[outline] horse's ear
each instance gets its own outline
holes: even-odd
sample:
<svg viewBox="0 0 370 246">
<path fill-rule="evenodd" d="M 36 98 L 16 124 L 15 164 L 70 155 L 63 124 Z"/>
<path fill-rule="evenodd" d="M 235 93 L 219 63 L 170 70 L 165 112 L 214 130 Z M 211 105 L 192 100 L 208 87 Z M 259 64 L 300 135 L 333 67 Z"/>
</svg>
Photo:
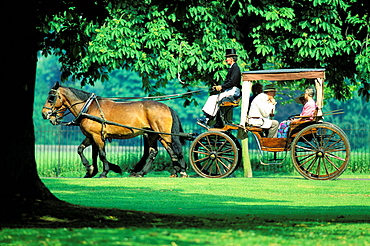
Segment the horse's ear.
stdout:
<svg viewBox="0 0 370 246">
<path fill-rule="evenodd" d="M 55 90 L 59 88 L 60 86 L 59 81 L 57 81 L 53 87 L 51 88 Z"/>
</svg>

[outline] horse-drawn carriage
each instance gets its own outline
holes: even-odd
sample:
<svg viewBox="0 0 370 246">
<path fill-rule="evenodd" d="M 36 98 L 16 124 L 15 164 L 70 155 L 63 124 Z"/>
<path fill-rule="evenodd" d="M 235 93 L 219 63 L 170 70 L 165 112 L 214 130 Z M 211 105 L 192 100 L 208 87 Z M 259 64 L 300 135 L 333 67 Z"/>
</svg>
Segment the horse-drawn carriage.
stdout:
<svg viewBox="0 0 370 246">
<path fill-rule="evenodd" d="M 236 130 L 243 139 L 251 133 L 256 140 L 261 154 L 265 152 L 275 153 L 285 151 L 290 151 L 293 164 L 297 171 L 305 178 L 319 180 L 335 179 L 343 173 L 349 161 L 350 153 L 350 146 L 346 134 L 338 126 L 324 121 L 322 109 L 323 105 L 323 80 L 325 76 L 325 69 L 282 69 L 280 70 L 264 70 L 243 72 L 242 76 L 243 80 L 242 99 L 241 109 L 240 124 L 232 124 L 232 108 L 239 105 L 238 101 L 225 102 L 221 105 L 220 112 L 225 127 L 219 128 L 205 128 L 208 130 L 196 136 L 189 133 L 183 133 L 180 121 L 176 113 L 166 105 L 156 102 L 145 101 L 139 102 L 114 102 L 110 100 L 97 97 L 93 94 L 66 87 L 61 87 L 57 83 L 51 90 L 43 109 L 43 117 L 50 120 L 54 124 L 58 124 L 67 109 L 76 117 L 71 123 L 79 125 L 86 138 L 78 148 L 78 152 L 87 170 L 86 177 L 93 177 L 97 172 L 97 166 L 96 159 L 98 155 L 103 162 L 104 170 L 100 176 L 105 178 L 110 169 L 116 172 L 121 172 L 120 167 L 107 161 L 105 151 L 105 140 L 112 138 L 128 139 L 140 135 L 144 135 L 144 154 L 132 172 L 133 176 L 143 176 L 148 172 L 157 152 L 157 141 L 159 140 L 169 154 L 173 163 L 174 170 L 171 176 L 187 176 L 181 146 L 184 139 L 193 140 L 189 152 L 190 163 L 195 172 L 205 178 L 225 178 L 234 172 L 242 160 L 242 156 L 248 153 L 248 147 L 242 149 L 238 139 L 233 134 Z M 291 125 L 287 138 L 266 138 L 261 127 L 248 125 L 247 112 L 252 81 L 263 80 L 298 80 L 301 79 L 314 79 L 317 93 L 316 98 L 317 109 L 313 117 Z M 89 164 L 82 151 L 90 145 L 93 149 L 93 165 Z"/>
<path fill-rule="evenodd" d="M 346 135 L 338 126 L 324 121 L 322 109 L 323 105 L 323 80 L 325 76 L 325 69 L 282 69 L 278 70 L 263 70 L 243 72 L 242 76 L 243 80 L 242 98 L 248 100 L 242 100 L 241 116 L 240 124 L 237 125 L 230 122 L 231 116 L 231 108 L 239 105 L 235 102 L 226 103 L 220 105 L 229 109 L 219 111 L 228 113 L 229 115 L 221 117 L 225 124 L 223 128 L 208 128 L 207 131 L 196 137 L 191 145 L 189 154 L 191 164 L 196 173 L 203 177 L 212 178 L 220 178 L 229 176 L 238 166 L 242 159 L 243 151 L 239 142 L 231 132 L 237 129 L 240 137 L 246 137 L 249 131 L 255 139 L 261 156 L 263 157 L 264 152 L 273 152 L 275 157 L 277 152 L 290 151 L 292 161 L 296 170 L 304 177 L 308 179 L 321 180 L 326 180 L 335 179 L 343 173 L 347 166 L 350 156 L 350 145 Z M 263 128 L 256 126 L 249 125 L 247 113 L 250 92 L 252 81 L 264 80 L 275 81 L 299 80 L 300 79 L 314 79 L 316 90 L 316 101 L 317 107 L 314 116 L 291 124 L 288 134 L 286 138 L 269 138 L 265 137 Z M 266 164 L 262 157 L 261 163 Z M 276 157 L 272 160 L 277 160 Z"/>
</svg>

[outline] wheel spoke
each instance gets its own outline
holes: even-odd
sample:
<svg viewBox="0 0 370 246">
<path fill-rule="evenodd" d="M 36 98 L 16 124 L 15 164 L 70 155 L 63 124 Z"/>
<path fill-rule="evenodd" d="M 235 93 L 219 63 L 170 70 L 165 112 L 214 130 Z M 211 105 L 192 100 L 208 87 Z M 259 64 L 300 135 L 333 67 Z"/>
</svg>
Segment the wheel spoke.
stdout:
<svg viewBox="0 0 370 246">
<path fill-rule="evenodd" d="M 318 161 L 317 162 L 316 174 L 319 178 L 320 174 L 321 162 L 321 158 L 317 158 Z"/>
<path fill-rule="evenodd" d="M 302 136 L 302 140 L 303 139 L 305 144 L 311 146 L 313 150 L 314 149 L 317 149 L 318 144 L 317 141 L 315 141 L 316 145 L 316 146 L 314 146 L 311 142 L 306 139 L 305 136 Z M 315 139 L 315 137 L 312 133 L 313 139 Z"/>
<path fill-rule="evenodd" d="M 215 160 L 216 170 L 218 170 L 218 173 L 221 174 L 222 174 L 220 167 L 219 163 L 218 165 L 219 160 L 217 159 Z"/>
<path fill-rule="evenodd" d="M 202 162 L 210 158 L 208 156 L 197 160 L 194 161 L 196 162 Z"/>
<path fill-rule="evenodd" d="M 329 137 L 328 135 L 326 142 L 322 145 L 324 146 L 320 146 L 322 147 L 326 146 L 326 144 L 327 146 L 333 136 L 335 135 L 335 133 L 333 130 L 330 135 Z"/>
<path fill-rule="evenodd" d="M 229 153 L 235 150 L 231 149 L 233 148 L 228 148 L 228 149 L 221 151 L 218 152 L 218 154 L 224 154 Z"/>
<path fill-rule="evenodd" d="M 197 150 L 194 150 L 194 153 L 196 153 L 204 155 L 208 155 L 209 156 L 210 155 L 209 152 L 205 152 Z"/>
<path fill-rule="evenodd" d="M 307 167 L 307 169 L 306 167 L 307 172 L 311 172 L 311 170 L 314 166 L 314 165 L 317 161 L 318 157 L 317 159 L 317 156 L 314 156 L 313 158 L 309 160 L 310 162 L 310 163 Z"/>
<path fill-rule="evenodd" d="M 335 162 L 333 162 L 328 158 L 329 157 L 325 155 L 325 160 L 327 160 L 336 170 L 340 170 L 339 169 L 334 163 Z"/>
<path fill-rule="evenodd" d="M 304 161 L 304 162 L 299 164 L 299 167 L 301 167 L 310 161 L 314 159 L 316 159 L 316 154 L 311 154 L 313 155 L 310 155 L 304 158 L 300 159 L 300 161 Z"/>
<path fill-rule="evenodd" d="M 328 156 L 335 159 L 342 161 L 345 161 L 345 159 L 330 153 L 326 153 L 326 156 Z"/>
<path fill-rule="evenodd" d="M 200 170 L 202 171 L 205 170 L 203 169 L 208 170 L 211 168 L 206 169 L 205 168 L 208 166 L 209 167 L 213 166 L 212 165 L 213 160 L 209 159 L 208 159 L 205 165 L 204 164 Z"/>
<path fill-rule="evenodd" d="M 344 145 L 343 144 L 339 144 L 337 143 L 339 143 L 343 140 L 340 139 L 339 140 L 331 144 L 330 146 L 326 147 L 326 150 L 331 149 L 334 145 L 334 149 L 336 148 L 340 148 Z M 339 145 L 335 145 L 337 144 L 338 144 Z"/>
<path fill-rule="evenodd" d="M 313 133 L 315 132 L 311 131 L 312 140 L 316 146 L 315 146 L 303 136 L 302 137 L 307 143 L 308 144 L 312 146 L 312 148 L 316 149 L 316 148 L 320 146 L 320 142 L 317 138 L 317 136 L 320 134 L 315 134 Z"/>
<path fill-rule="evenodd" d="M 323 161 L 324 165 L 325 173 L 326 171 L 326 176 L 330 176 L 330 174 L 327 166 L 325 161 Z"/>
<path fill-rule="evenodd" d="M 302 159 L 306 159 L 304 157 L 315 155 L 315 153 L 310 153 L 308 154 L 298 155 L 294 156 L 297 158 L 301 158 L 302 156 Z M 307 153 L 305 152 L 298 152 L 301 153 Z"/>
<path fill-rule="evenodd" d="M 226 138 L 218 148 L 217 151 L 218 153 L 227 143 Z M 217 147 L 216 145 L 215 147 Z"/>
<path fill-rule="evenodd" d="M 314 150 L 307 147 L 296 145 L 296 149 L 297 148 L 309 151 L 313 151 Z"/>
<path fill-rule="evenodd" d="M 204 144 L 200 141 L 199 140 L 199 144 L 208 152 L 212 151 Z M 209 141 L 208 142 L 209 144 Z"/>
</svg>

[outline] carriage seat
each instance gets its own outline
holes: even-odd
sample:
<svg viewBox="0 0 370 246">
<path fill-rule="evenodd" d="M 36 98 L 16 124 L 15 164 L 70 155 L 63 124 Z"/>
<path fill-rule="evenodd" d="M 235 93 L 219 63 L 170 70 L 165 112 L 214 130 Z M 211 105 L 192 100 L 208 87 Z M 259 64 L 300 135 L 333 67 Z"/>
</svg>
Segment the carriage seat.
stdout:
<svg viewBox="0 0 370 246">
<path fill-rule="evenodd" d="M 290 127 L 295 127 L 302 124 L 310 122 L 313 123 L 317 122 L 319 118 L 317 115 L 318 113 L 318 107 L 316 107 L 316 108 L 313 115 L 311 116 L 294 116 L 294 119 L 301 119 L 300 121 L 293 123 L 291 123 Z"/>
<path fill-rule="evenodd" d="M 313 116 L 296 116 L 293 118 L 298 119 L 302 119 L 302 120 L 297 122 L 291 123 L 289 127 L 289 131 L 288 136 L 293 137 L 295 137 L 299 131 L 308 126 L 315 123 L 319 120 L 320 117 L 317 116 L 318 112 L 318 107 L 316 107 Z"/>
<path fill-rule="evenodd" d="M 219 106 L 222 107 L 235 107 L 239 106 L 240 100 L 241 100 L 241 96 L 237 97 L 227 97 L 223 99 L 222 100 Z"/>
<path fill-rule="evenodd" d="M 250 126 L 246 127 L 247 132 L 248 131 L 255 132 L 261 132 L 264 130 L 260 127 L 253 126 Z"/>
<path fill-rule="evenodd" d="M 222 122 L 222 124 L 224 127 L 228 125 L 232 125 L 227 127 L 228 129 L 226 130 L 229 130 L 234 129 L 232 121 L 233 117 L 233 108 L 239 106 L 239 103 L 241 99 L 241 96 L 236 97 L 232 96 L 230 96 L 222 99 L 219 103 L 220 109 L 218 112 L 216 117 L 219 119 L 218 122 Z"/>
<path fill-rule="evenodd" d="M 316 108 L 313 115 L 311 116 L 300 116 L 298 115 L 293 117 L 297 119 L 298 118 L 303 120 L 304 121 L 317 121 L 318 117 L 318 107 L 316 107 Z"/>
</svg>

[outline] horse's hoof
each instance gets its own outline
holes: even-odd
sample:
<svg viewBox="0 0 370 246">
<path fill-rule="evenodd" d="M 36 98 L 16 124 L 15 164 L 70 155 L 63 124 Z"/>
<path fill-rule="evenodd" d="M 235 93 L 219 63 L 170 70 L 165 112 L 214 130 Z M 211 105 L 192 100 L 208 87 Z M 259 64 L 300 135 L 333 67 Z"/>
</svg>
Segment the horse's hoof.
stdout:
<svg viewBox="0 0 370 246">
<path fill-rule="evenodd" d="M 100 174 L 99 178 L 106 178 L 108 177 L 104 174 Z"/>
<path fill-rule="evenodd" d="M 128 176 L 131 177 L 141 178 L 144 176 L 136 173 L 132 173 Z"/>
<path fill-rule="evenodd" d="M 179 176 L 176 174 L 172 174 L 168 177 L 173 178 L 175 178 Z"/>
<path fill-rule="evenodd" d="M 187 178 L 190 176 L 185 172 L 180 172 L 180 177 L 183 178 Z"/>
<path fill-rule="evenodd" d="M 190 176 L 186 174 L 181 174 L 180 177 L 183 178 L 188 178 Z"/>
<path fill-rule="evenodd" d="M 87 172 L 83 178 L 92 178 L 93 176 L 88 173 L 90 172 Z"/>
<path fill-rule="evenodd" d="M 109 164 L 109 169 L 114 172 L 120 174 L 122 174 L 122 169 L 117 165 L 110 163 Z"/>
</svg>

